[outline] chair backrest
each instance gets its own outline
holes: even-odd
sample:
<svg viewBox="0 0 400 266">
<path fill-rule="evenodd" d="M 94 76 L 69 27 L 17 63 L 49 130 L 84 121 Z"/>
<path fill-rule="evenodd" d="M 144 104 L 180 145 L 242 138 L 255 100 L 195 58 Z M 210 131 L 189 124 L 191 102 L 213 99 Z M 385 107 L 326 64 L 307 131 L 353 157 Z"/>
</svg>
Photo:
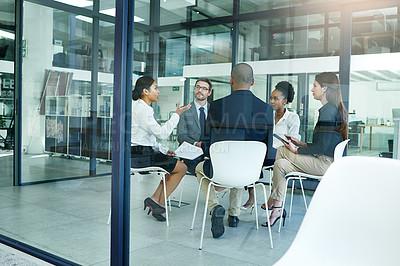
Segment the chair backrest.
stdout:
<svg viewBox="0 0 400 266">
<path fill-rule="evenodd" d="M 258 180 L 259 179 L 267 148 L 264 143 L 256 141 L 222 141 L 213 143 L 210 147 L 210 156 L 213 168 L 213 181 L 225 185 L 235 187 L 239 187 L 248 185 Z"/>
<path fill-rule="evenodd" d="M 334 154 L 334 160 L 336 160 L 342 157 L 343 157 L 344 151 L 347 145 L 350 140 L 351 139 L 347 139 L 343 141 L 336 145 L 338 146 L 335 147 Z"/>
<path fill-rule="evenodd" d="M 400 186 L 400 161 L 386 158 L 349 156 L 336 161 L 330 166 L 315 193 L 295 239 L 286 254 L 280 259 L 276 265 L 399 265 L 398 259 L 400 236 L 400 194 L 398 190 Z"/>
</svg>

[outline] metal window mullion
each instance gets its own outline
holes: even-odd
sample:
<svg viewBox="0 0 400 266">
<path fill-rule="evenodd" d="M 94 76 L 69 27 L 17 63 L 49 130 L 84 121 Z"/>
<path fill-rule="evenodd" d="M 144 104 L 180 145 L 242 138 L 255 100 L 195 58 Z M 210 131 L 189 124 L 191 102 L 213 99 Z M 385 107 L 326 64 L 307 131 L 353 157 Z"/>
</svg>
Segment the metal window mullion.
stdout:
<svg viewBox="0 0 400 266">
<path fill-rule="evenodd" d="M 91 59 L 92 63 L 91 68 L 91 101 L 90 116 L 91 124 L 90 122 L 89 145 L 90 152 L 89 171 L 89 175 L 96 175 L 96 170 L 97 146 L 97 128 L 98 126 L 97 111 L 98 77 L 98 62 L 99 40 L 99 17 L 93 17 L 92 30 L 92 40 Z M 100 6 L 99 0 L 94 0 L 93 5 L 94 12 L 99 12 Z"/>
<path fill-rule="evenodd" d="M 111 203 L 112 210 L 111 217 L 111 265 L 129 265 L 129 246 L 130 204 L 130 157 L 131 101 L 131 95 L 133 52 L 133 31 L 134 21 L 133 17 L 134 7 L 134 1 L 130 0 L 116 0 L 115 48 L 114 57 L 114 80 L 113 103 L 112 136 L 112 180 Z"/>
</svg>

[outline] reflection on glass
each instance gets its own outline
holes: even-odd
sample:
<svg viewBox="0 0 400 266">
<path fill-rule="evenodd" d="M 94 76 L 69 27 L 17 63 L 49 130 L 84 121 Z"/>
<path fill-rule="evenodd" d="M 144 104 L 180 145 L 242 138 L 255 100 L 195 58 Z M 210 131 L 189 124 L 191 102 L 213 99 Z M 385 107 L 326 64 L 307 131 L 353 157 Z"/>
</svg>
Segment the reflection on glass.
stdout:
<svg viewBox="0 0 400 266">
<path fill-rule="evenodd" d="M 395 52 L 400 51 L 400 46 L 398 38 L 399 34 L 398 27 L 399 20 L 398 7 L 363 11 L 353 13 L 352 46 L 352 54 L 371 54 Z"/>
<path fill-rule="evenodd" d="M 311 14 L 306 16 L 296 16 L 292 17 L 284 16 L 277 18 L 240 22 L 239 27 L 240 36 L 239 39 L 239 54 L 241 59 L 243 57 L 244 61 L 258 61 L 276 59 L 282 59 L 315 56 L 327 56 L 338 55 L 339 43 L 339 27 L 334 24 L 325 25 L 330 21 L 325 19 L 325 14 Z"/>
<path fill-rule="evenodd" d="M 211 26 L 212 27 L 197 28 L 193 29 L 191 33 L 191 59 L 192 65 L 202 64 L 225 63 L 231 62 L 232 53 L 231 34 L 231 24 L 225 24 L 227 25 Z"/>
<path fill-rule="evenodd" d="M 196 2 L 196 0 L 171 0 L 167 1 L 160 1 L 160 24 L 163 25 L 178 23 L 187 21 L 187 8 L 195 6 Z"/>
<path fill-rule="evenodd" d="M 192 18 L 193 21 L 197 20 L 201 20 L 207 18 L 212 18 L 219 17 L 228 16 L 233 14 L 233 1 L 219 0 L 197 0 L 197 5 L 193 7 Z"/>
</svg>

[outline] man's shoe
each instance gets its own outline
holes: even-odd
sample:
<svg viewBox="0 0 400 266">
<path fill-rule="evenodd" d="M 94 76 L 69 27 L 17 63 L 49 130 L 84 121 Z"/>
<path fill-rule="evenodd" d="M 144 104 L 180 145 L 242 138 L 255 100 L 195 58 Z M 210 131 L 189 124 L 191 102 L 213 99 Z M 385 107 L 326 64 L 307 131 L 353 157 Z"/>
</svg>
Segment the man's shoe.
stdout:
<svg viewBox="0 0 400 266">
<path fill-rule="evenodd" d="M 216 205 L 211 212 L 212 217 L 211 220 L 212 224 L 211 227 L 212 235 L 213 233 L 213 238 L 217 238 L 223 235 L 224 233 L 224 228 L 223 219 L 225 214 L 225 210 L 223 206 L 219 205 Z"/>
<path fill-rule="evenodd" d="M 239 218 L 237 216 L 233 216 L 229 215 L 228 219 L 228 223 L 230 227 L 237 227 L 239 222 Z"/>
</svg>

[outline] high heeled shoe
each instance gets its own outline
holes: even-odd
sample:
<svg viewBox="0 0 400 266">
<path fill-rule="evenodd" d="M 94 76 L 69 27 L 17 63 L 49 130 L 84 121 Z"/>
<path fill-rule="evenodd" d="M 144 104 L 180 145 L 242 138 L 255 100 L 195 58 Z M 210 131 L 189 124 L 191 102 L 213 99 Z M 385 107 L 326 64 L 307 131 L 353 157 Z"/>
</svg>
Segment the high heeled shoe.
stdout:
<svg viewBox="0 0 400 266">
<path fill-rule="evenodd" d="M 264 203 L 261 205 L 261 207 L 264 211 L 266 208 L 265 206 L 267 205 Z M 268 210 L 272 210 L 272 207 L 269 207 Z"/>
<path fill-rule="evenodd" d="M 246 211 L 250 209 L 251 209 L 251 214 L 253 211 L 254 207 L 254 203 L 252 204 L 247 206 L 247 207 L 244 205 L 240 207 L 240 210 L 245 211 Z"/>
<path fill-rule="evenodd" d="M 145 211 L 147 206 L 149 209 L 147 215 L 149 215 L 151 211 L 152 212 L 152 216 L 158 220 L 159 221 L 164 221 L 166 220 L 164 216 L 161 215 L 161 214 L 166 212 L 165 208 L 161 206 L 155 202 L 149 197 L 144 200 L 144 209 Z"/>
<path fill-rule="evenodd" d="M 283 218 L 282 225 L 283 226 L 284 226 L 286 217 L 286 211 L 287 210 L 283 209 L 282 220 Z M 281 218 L 281 215 L 280 215 L 272 222 L 274 223 L 271 223 L 270 227 L 271 225 L 271 227 L 275 225 L 277 221 Z M 266 227 L 268 227 L 268 223 L 267 222 L 262 224 L 261 225 L 261 226 Z M 276 206 L 272 207 L 273 208 L 282 209 L 282 207 L 274 207 Z"/>
</svg>

